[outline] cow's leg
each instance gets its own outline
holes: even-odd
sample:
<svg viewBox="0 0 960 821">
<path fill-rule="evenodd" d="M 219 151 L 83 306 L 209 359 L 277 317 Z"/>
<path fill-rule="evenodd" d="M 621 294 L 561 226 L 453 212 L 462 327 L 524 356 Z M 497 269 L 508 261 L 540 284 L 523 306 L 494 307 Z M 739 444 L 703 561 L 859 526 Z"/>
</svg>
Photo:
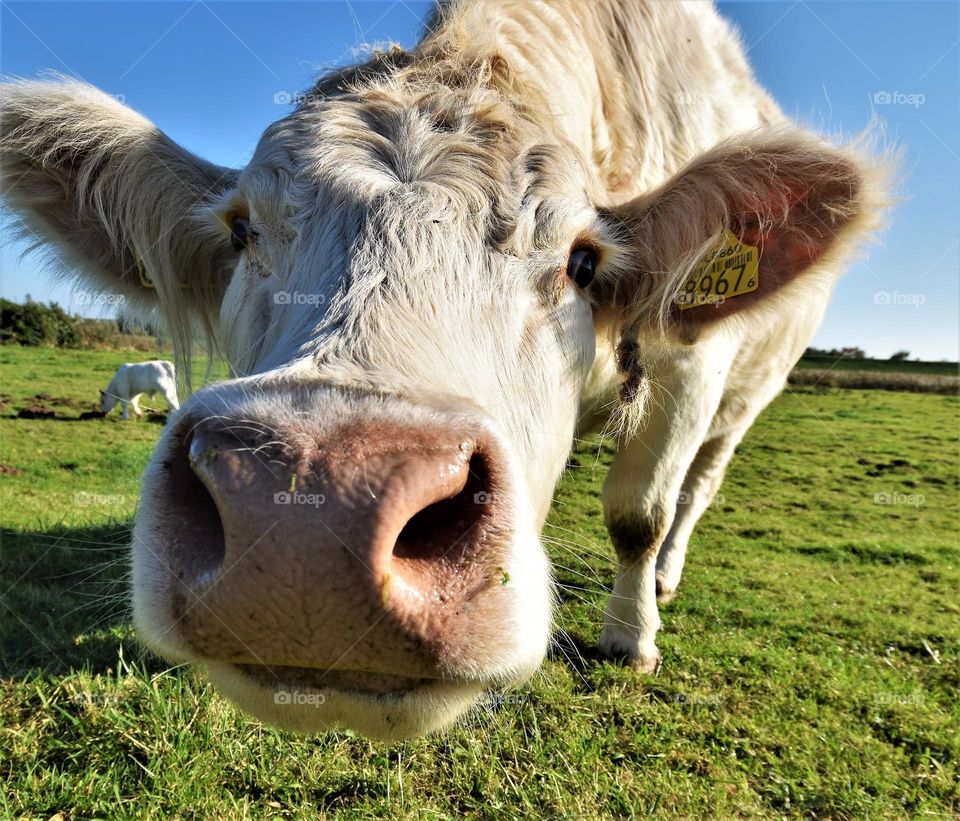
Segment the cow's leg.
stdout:
<svg viewBox="0 0 960 821">
<path fill-rule="evenodd" d="M 598 649 L 608 657 L 625 659 L 630 665 L 644 672 L 654 670 L 660 658 L 654 639 L 660 626 L 656 597 L 656 563 L 658 550 L 669 530 L 685 468 L 693 457 L 692 448 L 685 449 L 676 441 L 673 455 L 660 452 L 670 440 L 660 439 L 666 430 L 652 438 L 644 437 L 628 444 L 615 459 L 604 485 L 604 505 L 607 528 L 618 557 L 618 573 L 607 607 Z M 665 460 L 678 463 L 663 471 Z M 663 419 L 660 423 L 668 430 L 670 421 Z"/>
<path fill-rule="evenodd" d="M 125 420 L 129 420 L 129 410 L 130 402 L 125 399 L 121 399 L 120 402 L 122 410 L 121 419 Z"/>
<path fill-rule="evenodd" d="M 656 667 L 660 657 L 655 641 L 660 622 L 655 590 L 656 551 L 649 550 L 630 559 L 619 554 L 618 575 L 605 612 L 604 624 L 598 648 L 601 653 L 609 658 L 626 660 L 630 665 L 642 672 L 652 672 Z"/>
<path fill-rule="evenodd" d="M 721 399 L 725 374 L 716 367 L 709 369 L 697 357 L 710 356 L 710 350 L 684 352 L 662 369 L 666 377 L 654 385 L 645 425 L 634 439 L 622 445 L 605 480 L 603 495 L 606 524 L 618 557 L 618 574 L 608 605 L 598 649 L 609 657 L 626 659 L 631 665 L 645 672 L 655 668 L 660 657 L 654 640 L 660 625 L 656 597 L 656 565 L 658 552 L 671 527 L 685 475 L 709 429 Z M 725 363 L 722 350 L 716 361 Z"/>
<path fill-rule="evenodd" d="M 658 602 L 662 604 L 671 601 L 680 582 L 689 540 L 696 523 L 713 500 L 722 482 L 728 464 L 736 446 L 743 434 L 743 430 L 706 440 L 700 447 L 687 473 L 678 501 L 672 525 L 657 555 L 656 564 L 656 594 Z"/>
<path fill-rule="evenodd" d="M 130 400 L 130 405 L 132 408 L 134 413 L 138 418 L 142 416 L 142 412 L 138 405 L 139 395 L 134 395 Z"/>
<path fill-rule="evenodd" d="M 170 410 L 175 411 L 179 410 L 179 404 L 176 390 L 174 386 L 166 385 L 163 388 L 163 394 Z"/>
</svg>

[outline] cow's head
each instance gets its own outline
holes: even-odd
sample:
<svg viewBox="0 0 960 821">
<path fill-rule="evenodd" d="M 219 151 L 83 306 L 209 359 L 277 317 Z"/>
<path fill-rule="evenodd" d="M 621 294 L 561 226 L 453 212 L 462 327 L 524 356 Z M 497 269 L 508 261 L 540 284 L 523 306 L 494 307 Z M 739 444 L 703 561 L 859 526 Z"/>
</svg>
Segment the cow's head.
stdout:
<svg viewBox="0 0 960 821">
<path fill-rule="evenodd" d="M 418 734 L 451 721 L 484 690 L 528 678 L 545 656 L 551 617 L 550 574 L 539 535 L 573 435 L 580 393 L 594 361 L 597 336 L 653 327 L 688 342 L 709 325 L 759 303 L 788 311 L 790 300 L 769 298 L 819 281 L 809 272 L 836 257 L 871 216 L 870 185 L 857 159 L 797 131 L 756 132 L 696 159 L 657 191 L 610 208 L 583 158 L 539 112 L 517 106 L 491 79 L 492 71 L 382 65 L 319 88 L 296 112 L 266 130 L 250 166 L 238 172 L 211 166 L 181 149 L 147 121 L 106 96 L 76 82 L 20 83 L 4 88 L 1 155 L 7 199 L 29 233 L 52 245 L 64 268 L 164 319 L 183 359 L 195 334 L 204 333 L 227 357 L 237 378 L 197 391 L 168 426 L 146 473 L 134 537 L 134 605 L 140 635 L 166 658 L 200 664 L 237 704 L 272 723 L 304 730 L 344 725 L 381 738 Z M 694 264 L 724 226 L 761 248 L 759 288 L 725 303 L 681 311 L 675 299 Z M 623 402 L 638 393 L 625 364 Z"/>
<path fill-rule="evenodd" d="M 116 395 L 104 390 L 99 390 L 99 413 L 105 416 L 116 406 L 118 399 Z"/>
</svg>

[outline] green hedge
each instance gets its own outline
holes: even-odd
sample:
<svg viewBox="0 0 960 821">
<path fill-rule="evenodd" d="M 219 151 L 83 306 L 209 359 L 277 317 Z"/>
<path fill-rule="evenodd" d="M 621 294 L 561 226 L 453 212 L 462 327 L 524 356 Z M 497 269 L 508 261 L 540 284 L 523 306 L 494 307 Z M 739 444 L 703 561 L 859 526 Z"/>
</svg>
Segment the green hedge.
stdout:
<svg viewBox="0 0 960 821">
<path fill-rule="evenodd" d="M 117 320 L 91 319 L 69 314 L 56 302 L 43 303 L 31 301 L 28 296 L 26 303 L 22 304 L 0 298 L 0 343 L 34 346 L 89 349 L 94 348 L 134 348 L 144 350 L 158 348 L 157 339 L 142 329 L 125 324 L 122 328 Z"/>
</svg>

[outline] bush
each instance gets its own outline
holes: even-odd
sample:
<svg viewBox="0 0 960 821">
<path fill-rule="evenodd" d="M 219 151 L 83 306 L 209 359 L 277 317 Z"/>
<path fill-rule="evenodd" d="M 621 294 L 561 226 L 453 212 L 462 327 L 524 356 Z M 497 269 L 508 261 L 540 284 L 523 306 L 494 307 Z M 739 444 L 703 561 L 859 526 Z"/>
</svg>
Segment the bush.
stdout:
<svg viewBox="0 0 960 821">
<path fill-rule="evenodd" d="M 828 357 L 836 359 L 862 359 L 867 356 L 864 350 L 855 346 L 846 346 L 848 347 L 829 349 L 820 349 L 813 347 L 809 347 L 805 350 L 804 357 L 809 358 L 817 358 Z"/>
<path fill-rule="evenodd" d="M 128 323 L 122 328 L 117 320 L 93 319 L 70 315 L 54 301 L 46 304 L 32 301 L 28 296 L 25 305 L 0 298 L 0 343 L 33 346 L 92 349 L 99 348 L 153 350 L 159 347 L 157 338 L 139 327 Z"/>
<path fill-rule="evenodd" d="M 29 299 L 23 306 L 8 300 L 0 300 L 0 342 L 26 345 L 75 347 L 79 345 L 80 337 L 75 318 L 66 313 L 58 304 L 53 302 L 46 304 L 34 302 Z"/>
<path fill-rule="evenodd" d="M 794 370 L 789 374 L 788 381 L 791 385 L 814 387 L 873 389 L 939 394 L 957 396 L 960 392 L 960 377 L 947 375 L 891 372 L 803 368 Z"/>
</svg>

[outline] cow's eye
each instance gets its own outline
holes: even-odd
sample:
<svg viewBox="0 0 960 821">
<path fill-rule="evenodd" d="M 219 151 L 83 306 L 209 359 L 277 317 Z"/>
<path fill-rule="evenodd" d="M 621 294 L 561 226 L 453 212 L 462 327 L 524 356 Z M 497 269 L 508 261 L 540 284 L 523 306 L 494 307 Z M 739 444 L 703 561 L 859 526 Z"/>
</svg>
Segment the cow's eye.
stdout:
<svg viewBox="0 0 960 821">
<path fill-rule="evenodd" d="M 597 259 L 595 251 L 590 248 L 575 248 L 571 253 L 568 260 L 567 271 L 567 276 L 582 288 L 588 287 L 595 277 Z"/>
<path fill-rule="evenodd" d="M 233 248 L 237 251 L 242 251 L 247 247 L 251 236 L 251 232 L 249 222 L 246 218 L 240 217 L 234 217 L 231 224 L 231 241 Z"/>
</svg>

